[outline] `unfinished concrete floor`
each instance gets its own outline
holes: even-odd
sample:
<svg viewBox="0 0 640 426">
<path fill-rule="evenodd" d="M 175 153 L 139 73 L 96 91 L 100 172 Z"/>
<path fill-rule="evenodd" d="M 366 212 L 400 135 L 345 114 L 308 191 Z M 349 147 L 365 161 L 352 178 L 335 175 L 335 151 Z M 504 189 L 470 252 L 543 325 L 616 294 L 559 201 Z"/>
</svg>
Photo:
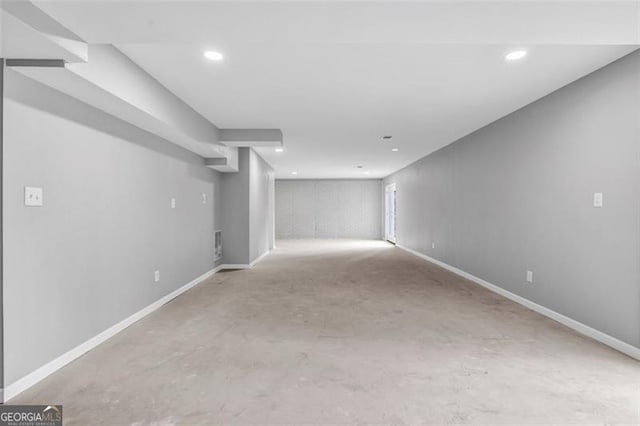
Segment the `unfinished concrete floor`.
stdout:
<svg viewBox="0 0 640 426">
<path fill-rule="evenodd" d="M 423 260 L 380 242 L 334 241 L 280 241 L 276 250 L 251 270 L 218 273 L 11 401 L 15 403 L 64 403 L 65 424 L 324 423 L 640 423 L 640 363 Z"/>
</svg>

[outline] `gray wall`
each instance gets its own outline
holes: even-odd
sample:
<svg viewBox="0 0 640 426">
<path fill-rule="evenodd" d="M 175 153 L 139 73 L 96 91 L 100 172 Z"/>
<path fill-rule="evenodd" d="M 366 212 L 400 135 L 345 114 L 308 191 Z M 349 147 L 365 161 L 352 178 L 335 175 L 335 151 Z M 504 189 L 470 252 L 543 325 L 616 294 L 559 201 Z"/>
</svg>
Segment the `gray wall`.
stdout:
<svg viewBox="0 0 640 426">
<path fill-rule="evenodd" d="M 204 166 L 202 159 L 152 135 L 9 70 L 6 74 L 4 120 L 4 282 L 5 320 L 4 324 L 6 383 L 11 383 L 213 268 L 213 233 L 219 213 L 220 176 Z M 44 207 L 24 207 L 23 202 L 24 185 L 44 187 Z M 153 283 L 154 270 L 161 270 L 161 282 Z M 170 197 L 178 199 L 176 209 L 170 209 Z M 202 202 L 202 193 L 207 194 L 207 203 Z"/>
<path fill-rule="evenodd" d="M 250 197 L 249 201 L 250 215 L 250 261 L 254 260 L 265 253 L 270 250 L 270 231 L 273 226 L 273 220 L 271 212 L 273 207 L 269 186 L 273 184 L 273 180 L 270 179 L 270 174 L 273 174 L 273 170 L 254 150 L 250 150 Z"/>
<path fill-rule="evenodd" d="M 368 180 L 277 180 L 275 193 L 276 215 L 276 238 L 283 239 L 310 238 L 349 238 L 382 239 L 382 180 L 366 179 Z"/>
<path fill-rule="evenodd" d="M 385 179 L 385 184 L 396 182 L 398 215 L 397 224 L 398 243 L 440 260 L 635 346 L 640 346 L 640 52 L 636 52 L 422 159 Z M 593 192 L 604 192 L 604 207 L 593 208 Z M 525 283 L 526 269 L 534 271 L 534 284 Z"/>
<path fill-rule="evenodd" d="M 239 173 L 225 173 L 222 177 L 223 186 L 222 201 L 223 206 L 222 219 L 223 257 L 225 264 L 247 265 L 269 250 L 269 235 L 273 225 L 269 213 L 271 208 L 269 194 L 269 175 L 274 171 L 252 148 L 239 148 L 238 152 L 239 166 Z"/>
<path fill-rule="evenodd" d="M 238 148 L 238 163 L 239 171 L 235 173 L 222 173 L 222 193 L 221 202 L 224 207 L 222 211 L 222 234 L 223 264 L 249 264 L 250 248 L 250 229 L 249 225 L 250 219 L 249 206 L 250 148 Z"/>
</svg>

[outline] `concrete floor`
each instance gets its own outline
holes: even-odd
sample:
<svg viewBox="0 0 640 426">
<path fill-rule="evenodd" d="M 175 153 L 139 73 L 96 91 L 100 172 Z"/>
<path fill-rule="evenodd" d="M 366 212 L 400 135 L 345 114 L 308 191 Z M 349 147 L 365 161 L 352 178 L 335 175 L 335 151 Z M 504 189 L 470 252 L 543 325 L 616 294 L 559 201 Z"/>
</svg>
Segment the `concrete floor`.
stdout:
<svg viewBox="0 0 640 426">
<path fill-rule="evenodd" d="M 280 241 L 276 250 L 252 270 L 219 273 L 129 328 L 11 401 L 15 403 L 64 403 L 65 424 L 324 423 L 619 423 L 640 423 L 640 363 L 423 260 L 380 242 L 334 241 Z"/>
</svg>

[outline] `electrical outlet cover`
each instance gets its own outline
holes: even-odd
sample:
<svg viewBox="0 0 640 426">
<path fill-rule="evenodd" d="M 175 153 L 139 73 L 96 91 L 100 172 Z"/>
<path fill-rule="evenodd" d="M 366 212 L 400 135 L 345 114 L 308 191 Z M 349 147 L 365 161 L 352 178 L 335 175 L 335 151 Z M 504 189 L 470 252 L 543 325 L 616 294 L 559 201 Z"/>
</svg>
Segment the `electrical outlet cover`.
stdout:
<svg viewBox="0 0 640 426">
<path fill-rule="evenodd" d="M 594 193 L 593 202 L 594 207 L 596 207 L 598 208 L 603 206 L 603 193 L 599 192 L 595 192 L 597 193 Z"/>
<path fill-rule="evenodd" d="M 43 192 L 42 188 L 36 187 L 25 187 L 24 195 L 25 199 L 24 202 L 26 206 L 43 206 Z"/>
</svg>

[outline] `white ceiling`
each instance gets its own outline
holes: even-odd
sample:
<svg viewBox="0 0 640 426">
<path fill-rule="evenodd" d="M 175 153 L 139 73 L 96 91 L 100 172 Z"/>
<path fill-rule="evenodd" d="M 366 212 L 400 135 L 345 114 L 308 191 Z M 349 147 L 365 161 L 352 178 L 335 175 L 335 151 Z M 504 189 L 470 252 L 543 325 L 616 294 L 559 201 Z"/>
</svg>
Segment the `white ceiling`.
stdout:
<svg viewBox="0 0 640 426">
<path fill-rule="evenodd" d="M 277 177 L 300 178 L 382 177 L 638 48 L 639 40 L 640 3 L 634 1 L 612 2 L 520 2 L 477 2 L 270 2 L 36 2 L 40 7 L 88 42 L 112 43 L 182 99 L 221 128 L 282 128 L 286 152 L 276 154 L 272 148 L 257 149 L 275 167 Z M 530 52 L 524 61 L 505 63 L 504 54 L 514 48 L 524 48 Z M 224 52 L 225 60 L 219 63 L 206 62 L 201 55 L 206 48 Z M 392 142 L 381 142 L 382 135 L 393 135 Z"/>
</svg>

